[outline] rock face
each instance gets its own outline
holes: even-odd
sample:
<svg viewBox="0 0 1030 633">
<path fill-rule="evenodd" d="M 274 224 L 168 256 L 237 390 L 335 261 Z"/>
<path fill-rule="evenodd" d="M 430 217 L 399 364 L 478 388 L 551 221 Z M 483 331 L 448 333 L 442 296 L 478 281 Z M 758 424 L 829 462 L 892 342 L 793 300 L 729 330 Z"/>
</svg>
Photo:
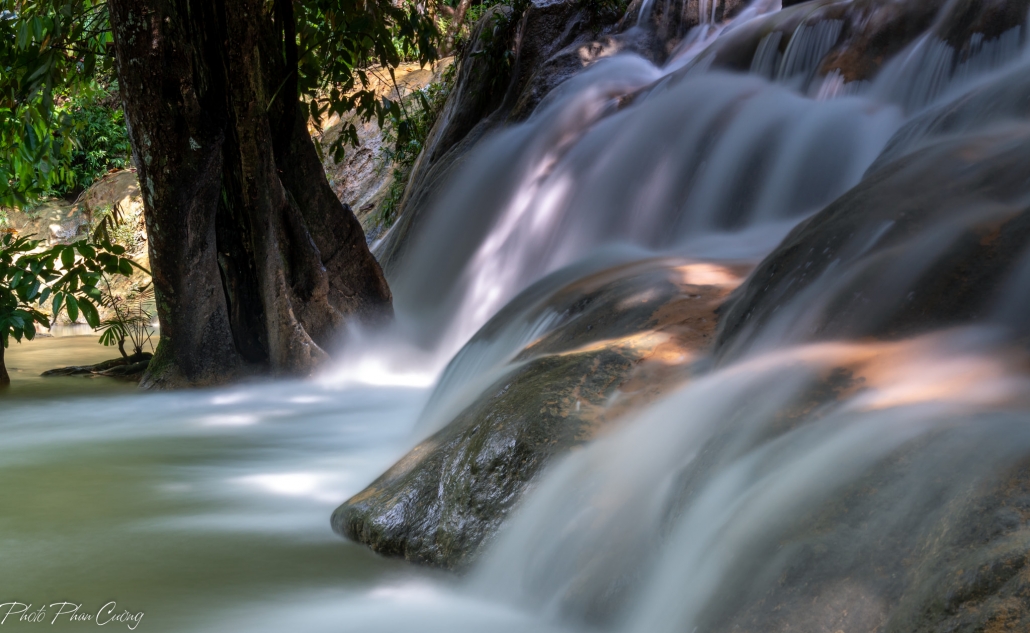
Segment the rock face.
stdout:
<svg viewBox="0 0 1030 633">
<path fill-rule="evenodd" d="M 418 232 L 438 188 L 454 174 L 473 145 L 492 130 L 527 119 L 546 94 L 596 60 L 621 51 L 632 51 L 660 63 L 691 28 L 699 24 L 702 6 L 718 21 L 736 15 L 748 3 L 731 0 L 700 2 L 696 0 L 635 0 L 621 19 L 573 0 L 531 3 L 517 23 L 507 7 L 496 8 L 480 21 L 459 67 L 457 84 L 412 171 L 401 205 L 398 222 L 375 251 L 389 277 L 398 266 L 410 236 Z M 795 84 L 814 96 L 835 96 L 872 80 L 892 58 L 925 34 L 951 51 L 952 57 L 946 69 L 948 78 L 986 46 L 1018 40 L 1018 29 L 1026 26 L 1026 2 L 968 2 L 880 0 L 811 0 L 745 23 L 717 40 L 706 52 L 671 77 L 689 73 L 699 64 L 762 75 Z M 930 95 L 901 93 L 895 99 L 912 109 L 922 106 Z M 645 6 L 650 13 L 647 29 L 633 28 Z M 932 55 L 936 49 L 927 46 L 919 54 Z M 496 62 L 513 55 L 514 64 Z M 916 83 L 902 78 L 900 86 Z"/>
<path fill-rule="evenodd" d="M 751 21 L 716 42 L 709 52 L 712 66 L 760 74 L 772 78 L 800 74 L 807 79 L 839 72 L 846 82 L 868 80 L 883 67 L 884 62 L 908 45 L 932 26 L 945 0 L 929 0 L 922 2 L 884 2 L 877 0 L 860 0 L 844 3 L 833 0 L 812 0 L 802 3 L 784 3 L 784 10 Z M 786 67 L 783 63 L 792 42 L 803 48 L 813 47 L 803 67 L 796 64 Z"/>
<path fill-rule="evenodd" d="M 421 212 L 428 204 L 436 190 L 461 163 L 461 157 L 492 127 L 486 117 L 500 105 L 510 75 L 504 65 L 498 71 L 496 60 L 503 57 L 509 43 L 503 38 L 493 38 L 494 24 L 510 20 L 511 9 L 500 4 L 486 13 L 473 30 L 467 52 L 459 63 L 454 87 L 428 137 L 411 171 L 396 222 L 375 252 L 388 277 L 399 260 L 407 237 L 421 221 Z"/>
<path fill-rule="evenodd" d="M 562 0 L 557 2 L 532 1 L 521 16 L 513 16 L 510 7 L 500 5 L 487 12 L 473 30 L 468 48 L 459 63 L 455 86 L 413 169 L 402 200 L 398 220 L 375 253 L 389 277 L 399 263 L 410 235 L 417 232 L 435 192 L 460 165 L 470 149 L 485 135 L 503 125 L 525 120 L 550 91 L 598 59 L 623 50 L 634 50 L 655 58 L 653 39 L 619 34 L 619 14 L 597 10 L 577 0 Z"/>
<path fill-rule="evenodd" d="M 384 554 L 447 568 L 464 568 L 500 525 L 539 471 L 556 458 L 611 427 L 623 413 L 688 379 L 696 362 L 713 338 L 716 307 L 740 280 L 745 268 L 661 260 L 610 270 L 559 290 L 545 305 L 560 317 L 556 324 L 515 356 L 506 374 L 486 390 L 451 423 L 422 443 L 370 486 L 337 509 L 331 521 L 335 530 Z"/>
<path fill-rule="evenodd" d="M 91 231 L 116 231 L 117 235 L 108 235 L 125 246 L 134 257 L 146 258 L 147 233 L 142 214 L 143 205 L 137 176 L 134 168 L 109 172 L 103 176 L 72 202 L 59 199 L 48 200 L 40 206 L 29 211 L 9 211 L 10 228 L 19 233 L 43 240 L 50 244 L 69 243 L 86 238 Z"/>
<path fill-rule="evenodd" d="M 948 424 L 941 424 L 938 430 L 891 453 L 834 495 L 789 517 L 747 545 L 755 555 L 741 558 L 720 581 L 739 598 L 710 605 L 699 618 L 700 630 L 718 632 L 761 631 L 814 633 L 818 631 L 872 631 L 884 633 L 917 633 L 1023 631 L 1030 627 L 1030 580 L 1027 551 L 1030 546 L 1030 464 L 1026 457 L 1025 416 L 1009 412 L 973 415 L 959 407 Z M 776 434 L 798 433 L 800 427 L 820 424 L 819 407 L 862 390 L 864 379 L 875 376 L 881 367 L 900 367 L 918 344 L 908 342 L 876 346 L 877 366 L 841 367 L 816 383 L 794 408 L 801 416 L 787 412 Z M 722 447 L 718 438 L 702 450 L 717 461 Z M 764 575 L 777 574 L 774 582 L 757 581 Z M 704 465 L 687 475 L 704 477 Z"/>
</svg>

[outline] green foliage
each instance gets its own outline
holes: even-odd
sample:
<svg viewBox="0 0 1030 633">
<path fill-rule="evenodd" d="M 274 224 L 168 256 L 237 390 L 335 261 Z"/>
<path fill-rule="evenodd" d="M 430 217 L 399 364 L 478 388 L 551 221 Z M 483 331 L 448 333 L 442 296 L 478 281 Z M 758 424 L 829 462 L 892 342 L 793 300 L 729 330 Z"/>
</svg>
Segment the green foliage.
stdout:
<svg viewBox="0 0 1030 633">
<path fill-rule="evenodd" d="M 483 2 L 471 4 L 466 13 L 463 25 L 458 31 L 455 40 L 455 50 L 459 57 L 466 51 L 469 44 L 469 39 L 475 26 L 490 9 L 500 4 L 510 4 L 510 2 L 505 2 L 498 0 L 487 0 Z"/>
<path fill-rule="evenodd" d="M 120 107 L 111 107 L 95 96 L 84 101 L 77 99 L 70 100 L 62 109 L 67 108 L 73 130 L 67 132 L 74 137 L 74 146 L 63 165 L 69 173 L 69 178 L 54 189 L 53 194 L 62 195 L 83 191 L 111 169 L 122 169 L 130 164 L 131 150 L 123 112 Z"/>
<path fill-rule="evenodd" d="M 140 249 L 144 240 L 142 228 L 125 222 L 120 207 L 116 201 L 114 204 L 92 209 L 92 215 L 88 233 L 92 240 L 99 243 L 108 242 L 121 245 L 134 252 Z"/>
<path fill-rule="evenodd" d="M 433 83 L 409 95 L 404 100 L 407 117 L 391 116 L 383 130 L 385 162 L 392 163 L 394 177 L 386 196 L 377 208 L 375 221 L 386 229 L 393 224 L 409 176 L 415 161 L 423 149 L 432 128 L 439 116 L 454 84 L 456 73 L 456 65 L 452 64 L 444 74 L 441 81 Z M 403 143 L 398 131 L 403 125 L 406 133 Z"/>
<path fill-rule="evenodd" d="M 0 206 L 22 206 L 48 193 L 81 189 L 90 176 L 124 162 L 124 126 L 114 111 L 95 106 L 105 90 L 105 78 L 113 76 L 110 27 L 105 0 L 0 0 Z M 375 119 L 382 126 L 387 118 L 403 116 L 403 105 L 376 95 L 365 69 L 376 64 L 391 70 L 405 59 L 415 59 L 424 65 L 437 59 L 435 43 L 439 35 L 433 20 L 412 1 L 399 5 L 390 0 L 308 0 L 275 3 L 276 19 L 285 36 L 284 60 L 298 69 L 274 93 L 272 99 L 301 97 L 316 124 L 324 115 L 356 111 L 365 121 Z M 345 142 L 357 143 L 357 131 L 352 123 L 329 149 L 340 160 Z M 399 128 L 399 143 L 407 142 L 407 130 Z"/>
<path fill-rule="evenodd" d="M 154 303 L 155 297 L 152 284 L 148 283 L 142 287 L 134 286 L 126 296 L 119 296 L 112 290 L 109 277 L 105 274 L 101 304 L 112 312 L 112 316 L 102 321 L 99 327 L 101 334 L 99 342 L 107 347 L 117 345 L 122 356 L 126 358 L 130 355 L 125 351 L 125 343 L 130 341 L 134 355 L 142 354 L 145 345 L 150 344 L 153 350 L 152 337 L 154 332 L 151 326 L 153 315 L 150 309 Z"/>
<path fill-rule="evenodd" d="M 627 8 L 628 10 L 629 0 L 583 0 L 587 6 L 591 8 L 594 15 L 602 20 L 610 22 L 617 20 L 625 15 Z"/>
<path fill-rule="evenodd" d="M 386 68 L 395 84 L 394 69 L 405 59 L 416 59 L 423 66 L 436 61 L 438 56 L 435 44 L 440 35 L 433 20 L 413 2 L 397 5 L 390 0 L 312 0 L 293 4 L 297 36 L 298 92 L 309 107 L 312 120 L 317 124 L 323 117 L 355 111 L 364 121 L 375 119 L 381 128 L 389 118 L 405 119 L 404 104 L 377 95 L 366 69 L 374 65 Z M 327 149 L 338 163 L 342 160 L 345 144 L 358 145 L 357 127 L 351 121 Z M 397 128 L 397 142 L 401 145 L 407 142 L 410 133 L 406 125 Z"/>
<path fill-rule="evenodd" d="M 112 59 L 107 50 L 111 39 L 104 0 L 0 0 L 0 206 L 20 206 L 75 179 L 70 165 L 76 146 L 73 140 L 76 123 L 67 106 L 73 100 L 87 101 L 100 90 L 94 78 L 112 72 Z"/>
<path fill-rule="evenodd" d="M 33 302 L 38 302 L 44 281 L 41 277 L 42 267 L 37 261 L 28 261 L 28 254 L 38 245 L 33 241 L 18 237 L 6 232 L 0 240 L 0 343 L 5 348 L 9 346 L 9 337 L 13 335 L 18 342 L 25 338 L 31 341 L 35 336 L 36 330 L 35 325 L 49 326 L 49 317 L 34 307 Z"/>
<path fill-rule="evenodd" d="M 80 312 L 91 327 L 96 328 L 101 324 L 97 307 L 103 300 L 102 292 L 97 286 L 104 274 L 129 276 L 138 265 L 124 257 L 125 248 L 108 243 L 90 244 L 84 240 L 68 245 L 57 245 L 41 250 L 40 242 L 7 232 L 0 239 L 0 342 L 6 349 L 12 336 L 17 341 L 33 339 L 36 333 L 35 324 L 49 327 L 64 310 L 71 321 L 77 320 Z M 50 316 L 41 311 L 49 300 L 52 312 Z"/>
</svg>

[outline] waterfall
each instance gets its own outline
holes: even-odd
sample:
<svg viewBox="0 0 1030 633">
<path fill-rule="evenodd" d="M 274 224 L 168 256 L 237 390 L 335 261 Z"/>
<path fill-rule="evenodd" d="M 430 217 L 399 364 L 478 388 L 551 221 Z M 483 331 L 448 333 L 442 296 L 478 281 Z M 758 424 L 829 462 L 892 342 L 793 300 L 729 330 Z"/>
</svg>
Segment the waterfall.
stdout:
<svg viewBox="0 0 1030 633">
<path fill-rule="evenodd" d="M 627 244 L 660 253 L 714 256 L 705 246 L 734 233 L 764 232 L 770 239 L 751 253 L 733 252 L 731 257 L 762 257 L 788 227 L 853 186 L 903 121 L 898 107 L 858 97 L 815 102 L 785 86 L 738 74 L 693 72 L 685 75 L 658 68 L 629 53 L 600 61 L 550 94 L 529 121 L 498 133 L 474 148 L 465 168 L 426 210 L 430 220 L 410 246 L 398 274 L 391 280 L 401 333 L 388 338 L 414 341 L 418 351 L 398 351 L 395 366 L 409 365 L 413 355 L 426 358 L 427 372 L 434 375 L 487 320 L 529 284 L 608 245 Z M 810 29 L 799 29 L 777 73 L 785 77 L 811 71 L 815 57 L 840 35 L 840 23 L 825 22 Z M 631 105 L 619 108 L 619 98 L 638 93 Z M 382 338 L 368 345 L 381 358 Z M 736 19 L 753 20 L 754 11 Z M 682 53 L 674 68 L 682 68 Z"/>
<path fill-rule="evenodd" d="M 943 269 L 956 246 L 1018 217 L 1029 202 L 1026 123 L 1027 71 L 1020 26 L 991 39 L 975 32 L 961 50 L 928 32 L 904 49 L 871 81 L 847 83 L 841 70 L 820 69 L 846 32 L 844 20 L 823 19 L 757 35 L 747 74 L 722 72 L 707 48 L 725 32 L 701 31 L 658 69 L 627 53 L 596 64 L 544 101 L 532 119 L 483 142 L 433 206 L 428 236 L 412 247 L 397 285 L 399 310 L 442 325 L 431 332 L 435 341 L 471 341 L 451 358 L 422 417 L 422 435 L 438 430 L 502 375 L 518 367 L 517 352 L 561 322 L 546 300 L 565 284 L 610 266 L 661 253 L 710 260 L 759 260 L 774 248 L 798 248 L 799 274 L 753 289 L 766 302 L 764 312 L 730 334 L 710 373 L 628 417 L 617 429 L 568 456 L 542 475 L 458 593 L 540 617 L 532 626 L 603 627 L 628 633 L 727 630 L 868 630 L 916 616 L 925 605 L 897 601 L 905 568 L 896 554 L 934 538 L 958 547 L 970 535 L 947 532 L 945 516 L 976 516 L 971 490 L 994 487 L 1028 455 L 1026 353 L 1011 346 L 1013 332 L 1025 336 L 1030 249 L 998 273 L 1004 284 L 981 294 L 974 325 L 949 325 L 885 341 L 868 338 L 886 323 L 903 322 L 913 295 Z M 823 209 L 831 244 L 823 252 L 801 251 L 816 230 L 808 219 Z M 629 104 L 604 89 L 632 75 Z M 875 185 L 896 194 L 876 206 L 861 197 Z M 742 294 L 723 319 L 737 318 L 753 304 Z M 891 202 L 915 209 L 902 223 Z M 387 617 L 376 621 L 390 631 L 403 628 Z M 939 565 L 942 554 L 925 554 L 925 566 Z M 447 275 L 427 263 L 445 261 Z"/>
<path fill-rule="evenodd" d="M 1024 2 L 925 1 L 938 14 L 916 28 L 890 21 L 910 0 L 813 0 L 782 8 L 779 0 L 756 0 L 744 6 L 710 0 L 678 5 L 697 26 L 679 40 L 651 41 L 653 0 L 644 0 L 626 32 L 609 32 L 617 54 L 582 61 L 524 118 L 476 137 L 419 209 L 419 224 L 400 246 L 391 279 L 397 320 L 381 329 L 351 331 L 338 364 L 312 380 L 258 382 L 219 390 L 93 398 L 13 399 L 0 410 L 3 527 L 4 595 L 21 600 L 142 599 L 156 630 L 709 633 L 1026 630 L 1030 525 L 1030 82 Z M 533 362 L 610 349 L 624 339 L 614 306 L 632 308 L 658 335 L 661 316 L 710 337 L 685 353 L 620 359 L 632 372 L 653 363 L 683 371 L 658 388 L 642 373 L 601 393 L 597 409 L 624 407 L 533 472 L 463 574 L 448 574 L 381 557 L 333 535 L 326 519 L 341 501 L 373 495 L 392 474 L 435 482 L 420 459 L 468 428 L 471 441 L 497 444 L 503 414 L 541 420 L 550 404 L 481 415 Z M 679 308 L 702 297 L 696 287 L 719 288 L 703 327 L 657 301 L 641 279 L 651 273 L 667 282 Z M 462 494 L 526 464 L 456 461 L 443 465 Z M 398 539 L 419 537 L 406 489 L 397 493 L 383 523 Z M 661 48 L 661 66 L 627 43 L 633 36 Z M 581 392 L 570 390 L 554 408 L 579 414 Z M 546 348 L 575 325 L 569 348 Z M 590 304 L 613 279 L 625 285 Z"/>
</svg>

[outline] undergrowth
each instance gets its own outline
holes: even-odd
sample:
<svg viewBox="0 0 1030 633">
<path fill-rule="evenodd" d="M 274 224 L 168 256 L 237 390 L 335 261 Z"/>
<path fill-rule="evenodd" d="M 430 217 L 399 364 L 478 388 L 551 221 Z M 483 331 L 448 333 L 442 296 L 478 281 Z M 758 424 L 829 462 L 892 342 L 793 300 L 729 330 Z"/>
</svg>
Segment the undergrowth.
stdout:
<svg viewBox="0 0 1030 633">
<path fill-rule="evenodd" d="M 109 83 L 97 86 L 85 96 L 70 99 L 59 105 L 57 110 L 71 118 L 73 134 L 73 147 L 69 155 L 65 157 L 63 166 L 65 175 L 61 182 L 47 192 L 45 197 L 61 197 L 72 196 L 82 192 L 110 170 L 126 168 L 131 162 L 131 148 L 123 111 L 118 101 L 116 85 Z"/>
<path fill-rule="evenodd" d="M 386 229 L 394 223 L 405 188 L 415 162 L 423 149 L 433 126 L 436 122 L 453 87 L 456 77 L 456 65 L 452 64 L 447 68 L 441 80 L 416 91 L 402 99 L 402 117 L 390 117 L 383 129 L 383 164 L 392 166 L 393 179 L 386 195 L 375 211 L 374 223 Z"/>
</svg>

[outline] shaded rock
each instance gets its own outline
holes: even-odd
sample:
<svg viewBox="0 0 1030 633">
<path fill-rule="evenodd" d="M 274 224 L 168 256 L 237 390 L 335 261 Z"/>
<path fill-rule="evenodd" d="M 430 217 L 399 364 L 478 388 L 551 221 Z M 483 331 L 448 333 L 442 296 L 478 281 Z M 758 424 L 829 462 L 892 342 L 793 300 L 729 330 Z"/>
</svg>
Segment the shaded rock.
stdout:
<svg viewBox="0 0 1030 633">
<path fill-rule="evenodd" d="M 634 0 L 628 4 L 625 17 L 620 21 L 619 27 L 622 32 L 635 26 L 643 26 L 647 33 L 647 47 L 641 47 L 641 50 L 651 50 L 657 61 L 662 61 L 682 43 L 691 30 L 702 24 L 717 24 L 733 18 L 743 9 L 751 4 L 750 0 L 715 0 L 709 3 L 702 0 Z M 647 11 L 648 15 L 641 20 L 641 10 Z"/>
<path fill-rule="evenodd" d="M 505 373 L 444 428 L 424 441 L 370 486 L 337 509 L 332 518 L 334 530 L 381 553 L 435 566 L 462 568 L 469 564 L 503 521 L 536 475 L 550 462 L 607 429 L 627 411 L 690 378 L 692 364 L 712 340 L 715 324 L 714 310 L 740 279 L 742 269 L 672 260 L 661 260 L 613 269 L 560 289 L 545 302 L 559 317 L 553 326 L 515 356 Z M 487 332 L 502 320 L 496 319 L 484 328 Z"/>
<path fill-rule="evenodd" d="M 979 322 L 998 323 L 1025 334 L 1030 326 L 1025 309 L 1026 252 L 1030 242 L 1030 210 L 1026 197 L 1030 190 L 1030 125 L 1013 123 L 1010 127 L 983 135 L 944 140 L 879 168 L 854 189 L 794 230 L 742 286 L 728 305 L 717 343 L 721 357 L 734 356 L 764 340 L 778 339 L 779 344 L 795 341 L 872 337 L 898 338 L 949 326 Z"/>
<path fill-rule="evenodd" d="M 902 1 L 857 0 L 853 2 L 839 2 L 835 0 L 812 0 L 803 3 L 785 6 L 784 10 L 751 21 L 718 40 L 702 58 L 710 57 L 709 61 L 714 67 L 753 72 L 772 78 L 783 78 L 792 74 L 803 75 L 809 80 L 816 74 L 824 76 L 837 70 L 847 82 L 869 80 L 883 67 L 884 63 L 925 32 L 931 27 L 945 0 L 932 0 L 920 2 Z M 815 55 L 807 58 L 805 67 L 784 68 L 784 58 L 796 37 L 795 45 L 816 46 Z"/>
<path fill-rule="evenodd" d="M 616 33 L 616 22 L 621 16 L 599 10 L 585 1 L 548 2 L 532 3 L 523 15 L 517 31 L 515 63 L 503 106 L 507 122 L 519 122 L 528 118 L 544 98 L 555 88 L 597 60 L 627 50 L 632 50 L 658 62 L 658 57 L 641 48 L 642 41 L 637 37 Z"/>
<path fill-rule="evenodd" d="M 963 558 L 941 558 L 956 551 L 989 557 L 999 543 L 1022 529 L 1003 508 L 1019 509 L 1026 492 L 1007 487 L 1030 453 L 1026 422 L 1028 354 L 1002 349 L 987 355 L 978 337 L 962 339 L 950 331 L 897 342 L 836 342 L 779 349 L 698 379 L 635 415 L 632 421 L 575 454 L 546 477 L 477 573 L 495 596 L 509 591 L 526 604 L 547 604 L 558 618 L 589 621 L 602 627 L 645 613 L 642 631 L 668 621 L 670 631 L 809 633 L 849 631 L 902 633 L 912 628 L 883 626 L 903 613 L 901 603 L 937 577 L 932 565 L 962 564 Z M 986 393 L 999 375 L 1015 377 L 1009 389 Z M 642 600 L 640 587 L 655 587 Z"/>
<path fill-rule="evenodd" d="M 993 126 L 1003 126 L 1012 120 L 1030 120 L 1030 75 L 1026 64 L 1019 64 L 986 83 L 982 83 L 946 102 L 932 107 L 909 120 L 892 138 L 868 171 L 873 173 L 908 153 L 930 145 L 945 136 L 988 130 Z"/>
<path fill-rule="evenodd" d="M 885 633 L 970 633 L 988 631 L 1024 631 L 1030 623 L 1030 569 L 1027 565 L 1030 540 L 1026 511 L 1013 507 L 1012 498 L 1026 493 L 1030 480 L 1020 415 L 979 415 L 973 424 L 993 429 L 990 433 L 970 433 L 965 420 L 896 451 L 834 497 L 796 516 L 783 519 L 789 526 L 771 530 L 764 543 L 749 545 L 764 554 L 740 563 L 723 580 L 740 598 L 732 604 L 705 610 L 702 629 L 717 632 L 758 631 L 813 633 L 820 631 L 875 631 Z M 992 454 L 992 464 L 983 464 L 983 454 Z M 774 580 L 766 583 L 755 582 L 756 576 Z"/>
<path fill-rule="evenodd" d="M 400 204 L 396 222 L 374 253 L 388 276 L 397 264 L 407 237 L 421 220 L 421 213 L 438 189 L 461 165 L 461 158 L 492 126 L 485 119 L 501 105 L 510 75 L 505 67 L 500 74 L 492 61 L 502 57 L 510 44 L 504 38 L 493 37 L 496 23 L 510 19 L 512 8 L 499 4 L 487 11 L 473 29 L 466 52 L 459 62 L 455 84 L 413 167 Z"/>
<path fill-rule="evenodd" d="M 995 39 L 1014 27 L 1025 26 L 1030 0 L 955 0 L 948 5 L 947 10 L 940 18 L 935 28 L 935 35 L 947 43 L 963 52 L 969 52 L 970 38 L 975 34 L 981 34 L 985 40 Z"/>
</svg>

